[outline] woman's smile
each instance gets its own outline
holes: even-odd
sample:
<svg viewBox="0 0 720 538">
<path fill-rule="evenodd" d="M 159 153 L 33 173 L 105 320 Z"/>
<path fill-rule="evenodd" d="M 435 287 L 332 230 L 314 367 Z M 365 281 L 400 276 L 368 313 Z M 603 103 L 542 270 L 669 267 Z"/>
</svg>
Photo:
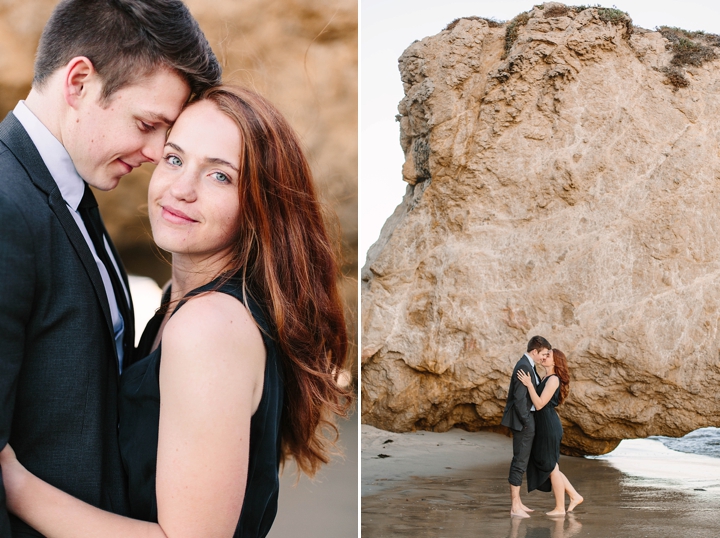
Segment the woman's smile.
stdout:
<svg viewBox="0 0 720 538">
<path fill-rule="evenodd" d="M 192 218 L 183 212 L 169 205 L 161 205 L 162 209 L 162 217 L 168 221 L 175 224 L 189 224 L 199 222 L 197 219 Z"/>
</svg>

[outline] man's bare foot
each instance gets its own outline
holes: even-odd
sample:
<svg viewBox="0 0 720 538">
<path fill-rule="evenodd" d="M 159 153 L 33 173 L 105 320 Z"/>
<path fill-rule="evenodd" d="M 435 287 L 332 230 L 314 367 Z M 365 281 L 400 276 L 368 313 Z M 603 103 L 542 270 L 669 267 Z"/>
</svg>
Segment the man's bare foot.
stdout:
<svg viewBox="0 0 720 538">
<path fill-rule="evenodd" d="M 567 510 L 568 512 L 572 512 L 575 507 L 583 502 L 584 498 L 580 495 L 576 496 L 578 497 L 572 498 L 571 497 L 570 502 Z"/>
<path fill-rule="evenodd" d="M 563 510 L 557 510 L 557 509 L 550 512 L 548 512 L 545 514 L 552 517 L 565 516 L 566 512 Z"/>
<path fill-rule="evenodd" d="M 529 508 L 523 504 L 521 504 L 521 509 L 526 512 L 534 512 L 534 510 Z"/>
<path fill-rule="evenodd" d="M 520 509 L 511 509 L 511 517 L 522 518 L 529 518 L 530 516 L 524 510 Z"/>
</svg>

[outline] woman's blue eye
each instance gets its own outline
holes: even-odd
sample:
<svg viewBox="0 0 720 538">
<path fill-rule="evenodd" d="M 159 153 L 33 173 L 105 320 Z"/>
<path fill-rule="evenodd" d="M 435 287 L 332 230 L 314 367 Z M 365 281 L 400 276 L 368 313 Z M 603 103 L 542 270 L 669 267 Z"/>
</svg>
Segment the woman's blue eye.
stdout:
<svg viewBox="0 0 720 538">
<path fill-rule="evenodd" d="M 176 166 L 181 166 L 182 162 L 179 157 L 178 157 L 174 155 L 168 155 L 170 156 L 166 157 L 166 161 L 171 165 Z"/>
<path fill-rule="evenodd" d="M 216 172 L 214 175 L 217 180 L 223 182 L 229 182 L 230 180 L 224 173 L 220 172 Z"/>
</svg>

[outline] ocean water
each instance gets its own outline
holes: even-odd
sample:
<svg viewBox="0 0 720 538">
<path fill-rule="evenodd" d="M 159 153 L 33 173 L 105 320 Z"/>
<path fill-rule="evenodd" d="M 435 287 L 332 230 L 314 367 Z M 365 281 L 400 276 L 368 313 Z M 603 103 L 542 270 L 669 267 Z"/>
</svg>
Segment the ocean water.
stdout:
<svg viewBox="0 0 720 538">
<path fill-rule="evenodd" d="M 616 449 L 605 455 L 592 458 L 603 460 L 620 471 L 627 477 L 628 483 L 639 484 L 650 487 L 679 490 L 698 495 L 720 495 L 720 428 L 704 428 L 695 431 L 681 438 L 674 438 L 658 436 L 645 439 L 635 439 L 623 440 Z"/>
<path fill-rule="evenodd" d="M 648 439 L 654 439 L 659 441 L 668 448 L 680 452 L 710 456 L 720 458 L 720 428 L 708 427 L 693 431 L 683 437 L 679 438 L 656 436 L 651 437 Z"/>
</svg>

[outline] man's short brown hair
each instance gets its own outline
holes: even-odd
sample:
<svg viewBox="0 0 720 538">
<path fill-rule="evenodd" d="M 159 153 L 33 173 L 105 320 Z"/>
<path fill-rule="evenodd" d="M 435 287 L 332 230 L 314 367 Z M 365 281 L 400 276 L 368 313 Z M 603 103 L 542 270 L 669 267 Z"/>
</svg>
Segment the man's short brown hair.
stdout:
<svg viewBox="0 0 720 538">
<path fill-rule="evenodd" d="M 551 344 L 542 336 L 533 336 L 529 341 L 527 347 L 527 352 L 530 352 L 534 350 L 538 350 L 539 351 L 543 349 L 551 350 L 552 348 Z"/>
<path fill-rule="evenodd" d="M 175 72 L 188 83 L 192 94 L 197 94 L 207 88 L 220 83 L 221 69 L 214 54 L 197 22 L 181 0 L 62 0 L 56 7 L 43 31 L 36 56 L 33 86 L 40 88 L 51 74 L 63 67 L 74 57 L 85 56 L 92 62 L 103 83 L 102 99 L 106 100 L 116 91 L 150 74 L 161 65 Z"/>
</svg>

